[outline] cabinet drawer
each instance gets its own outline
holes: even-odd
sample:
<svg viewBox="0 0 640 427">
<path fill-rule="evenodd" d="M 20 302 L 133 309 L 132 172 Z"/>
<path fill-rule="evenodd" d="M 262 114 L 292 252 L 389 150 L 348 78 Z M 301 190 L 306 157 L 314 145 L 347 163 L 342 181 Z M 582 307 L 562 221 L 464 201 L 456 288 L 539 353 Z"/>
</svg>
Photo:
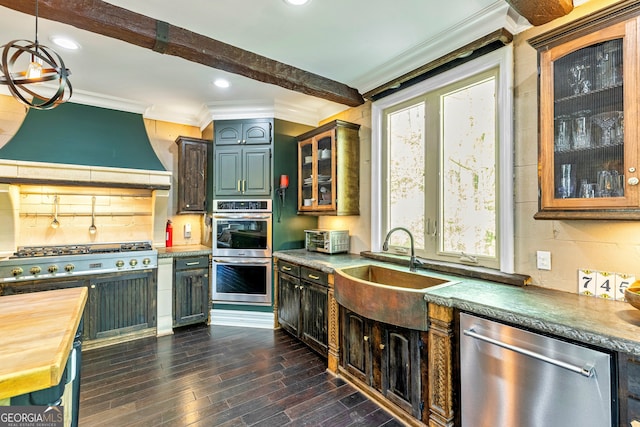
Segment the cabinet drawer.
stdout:
<svg viewBox="0 0 640 427">
<path fill-rule="evenodd" d="M 175 269 L 178 270 L 194 269 L 203 268 L 208 268 L 209 260 L 209 256 L 198 256 L 194 257 L 175 258 Z"/>
<path fill-rule="evenodd" d="M 300 275 L 300 266 L 298 265 L 289 263 L 285 261 L 278 261 L 278 270 L 281 272 L 288 274 L 292 276 L 299 277 Z"/>
<path fill-rule="evenodd" d="M 305 267 L 301 267 L 301 273 L 300 275 L 301 279 L 315 283 L 325 286 L 328 286 L 328 274 L 318 270 L 312 269 Z"/>
</svg>

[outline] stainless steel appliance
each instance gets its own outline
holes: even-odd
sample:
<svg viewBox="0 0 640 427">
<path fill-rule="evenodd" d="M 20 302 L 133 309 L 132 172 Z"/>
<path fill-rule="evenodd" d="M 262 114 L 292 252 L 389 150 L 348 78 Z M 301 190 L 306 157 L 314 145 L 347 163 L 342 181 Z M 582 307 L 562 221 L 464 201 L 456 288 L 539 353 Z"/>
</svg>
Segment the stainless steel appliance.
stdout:
<svg viewBox="0 0 640 427">
<path fill-rule="evenodd" d="M 463 313 L 460 318 L 461 414 L 463 427 L 562 427 L 570 426 L 591 427 L 609 427 L 615 425 L 615 389 L 612 385 L 613 358 L 611 354 L 475 316 Z"/>
<path fill-rule="evenodd" d="M 272 247 L 272 205 L 271 200 L 215 200 L 214 204 L 213 225 L 213 255 L 229 257 L 271 257 Z"/>
<path fill-rule="evenodd" d="M 349 252 L 349 234 L 348 230 L 336 230 L 312 229 L 310 230 L 305 230 L 305 246 L 308 251 L 320 252 L 330 254 Z"/>
<path fill-rule="evenodd" d="M 150 242 L 126 242 L 77 245 L 20 247 L 13 256 L 0 260 L 0 295 L 7 295 L 74 287 L 88 287 L 89 296 L 83 315 L 83 340 L 97 340 L 117 337 L 136 336 L 155 333 L 157 290 L 156 282 L 157 270 L 157 251 L 153 249 Z"/>
<path fill-rule="evenodd" d="M 272 200 L 215 200 L 214 205 L 213 221 L 212 276 L 212 298 L 215 303 L 234 303 L 258 305 L 270 305 L 272 301 Z"/>
<path fill-rule="evenodd" d="M 134 271 L 152 268 L 157 268 L 157 251 L 153 249 L 150 242 L 126 242 L 124 243 L 105 243 L 78 245 L 19 247 L 13 256 L 0 260 L 0 282 L 8 283 L 47 279 L 67 279 L 79 276 L 91 275 L 127 271 Z"/>
</svg>

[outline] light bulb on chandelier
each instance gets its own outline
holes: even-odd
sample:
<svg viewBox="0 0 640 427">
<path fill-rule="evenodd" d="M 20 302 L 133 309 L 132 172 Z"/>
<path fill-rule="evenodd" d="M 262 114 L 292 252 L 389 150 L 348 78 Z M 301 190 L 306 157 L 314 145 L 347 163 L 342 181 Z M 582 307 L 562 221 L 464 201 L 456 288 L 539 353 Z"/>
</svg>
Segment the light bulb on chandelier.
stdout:
<svg viewBox="0 0 640 427">
<path fill-rule="evenodd" d="M 1 47 L 2 51 L 0 74 L 0 84 L 6 85 L 14 98 L 29 107 L 44 110 L 54 108 L 61 103 L 65 102 L 71 97 L 72 87 L 68 78 L 71 73 L 66 67 L 61 57 L 55 51 L 38 43 L 38 0 L 35 9 L 36 24 L 35 41 L 21 40 L 13 40 Z M 45 82 L 56 83 L 57 87 L 52 90 L 38 84 Z"/>
</svg>

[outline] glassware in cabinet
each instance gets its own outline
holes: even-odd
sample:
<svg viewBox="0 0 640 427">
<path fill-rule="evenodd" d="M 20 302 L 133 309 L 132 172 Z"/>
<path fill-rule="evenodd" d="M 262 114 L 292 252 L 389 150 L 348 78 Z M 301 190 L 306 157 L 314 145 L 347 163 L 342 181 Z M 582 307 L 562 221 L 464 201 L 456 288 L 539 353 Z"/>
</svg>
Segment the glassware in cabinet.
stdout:
<svg viewBox="0 0 640 427">
<path fill-rule="evenodd" d="M 556 38 L 551 46 L 535 41 L 531 44 L 539 50 L 540 76 L 539 84 L 540 102 L 539 180 L 540 188 L 539 212 L 534 217 L 543 219 L 566 218 L 608 219 L 617 217 L 627 219 L 640 218 L 637 184 L 637 125 L 633 119 L 624 119 L 637 116 L 637 87 L 640 80 L 637 75 L 637 17 L 561 43 Z"/>
</svg>

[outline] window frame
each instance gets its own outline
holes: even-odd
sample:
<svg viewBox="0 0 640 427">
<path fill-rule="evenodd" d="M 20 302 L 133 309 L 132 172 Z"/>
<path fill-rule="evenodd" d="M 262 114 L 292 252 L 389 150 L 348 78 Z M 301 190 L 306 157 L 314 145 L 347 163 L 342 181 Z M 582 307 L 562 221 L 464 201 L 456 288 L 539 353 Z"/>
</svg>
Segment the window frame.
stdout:
<svg viewBox="0 0 640 427">
<path fill-rule="evenodd" d="M 383 204 L 382 190 L 383 186 L 383 147 L 384 111 L 389 108 L 451 84 L 494 68 L 498 67 L 497 98 L 497 126 L 499 134 L 498 149 L 499 164 L 498 169 L 499 179 L 497 193 L 499 198 L 498 205 L 499 240 L 497 244 L 499 249 L 500 271 L 507 273 L 514 273 L 515 258 L 514 249 L 514 192 L 513 107 L 513 49 L 510 44 L 473 60 L 376 101 L 372 103 L 371 203 L 371 245 L 373 251 L 381 251 L 384 238 L 383 231 L 383 212 L 386 208 Z"/>
</svg>

